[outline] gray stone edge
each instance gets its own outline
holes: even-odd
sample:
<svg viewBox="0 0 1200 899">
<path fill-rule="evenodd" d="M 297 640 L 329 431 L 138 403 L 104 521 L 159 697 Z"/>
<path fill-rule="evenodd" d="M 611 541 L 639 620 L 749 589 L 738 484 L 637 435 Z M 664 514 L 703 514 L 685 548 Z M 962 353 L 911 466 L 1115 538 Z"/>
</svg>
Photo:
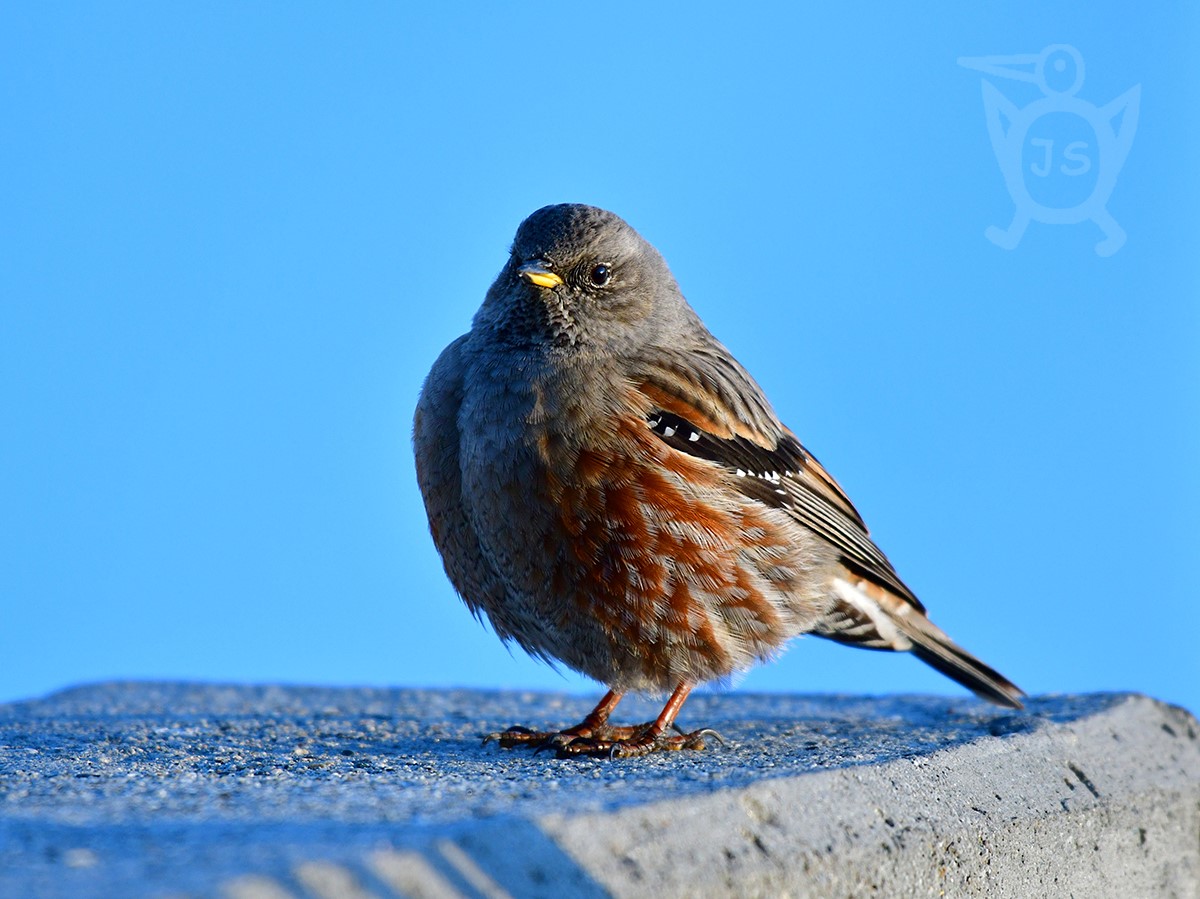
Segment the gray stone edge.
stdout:
<svg viewBox="0 0 1200 899">
<path fill-rule="evenodd" d="M 490 822 L 460 828 L 420 849 L 376 853 L 369 864 L 401 896 L 464 895 L 764 896 L 957 895 L 998 897 L 1043 895 L 1200 896 L 1200 726 L 1187 711 L 1136 695 L 1125 701 L 1085 719 L 1006 737 L 984 739 L 918 758 L 759 782 L 747 787 L 599 813 L 548 815 L 528 823 Z"/>
</svg>

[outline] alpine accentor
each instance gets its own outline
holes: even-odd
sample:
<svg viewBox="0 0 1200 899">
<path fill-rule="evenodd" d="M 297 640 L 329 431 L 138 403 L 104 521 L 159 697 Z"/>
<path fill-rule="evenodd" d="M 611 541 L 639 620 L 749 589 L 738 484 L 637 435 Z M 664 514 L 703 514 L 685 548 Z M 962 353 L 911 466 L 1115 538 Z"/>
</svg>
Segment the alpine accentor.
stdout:
<svg viewBox="0 0 1200 899">
<path fill-rule="evenodd" d="M 517 727 L 496 736 L 502 745 L 551 745 L 564 755 L 636 755 L 663 749 L 700 748 L 708 731 L 670 733 L 680 707 L 695 685 L 728 676 L 778 652 L 790 638 L 807 633 L 866 648 L 908 651 L 991 702 L 1019 709 L 1022 691 L 937 629 L 874 542 L 846 494 L 776 415 L 760 388 L 688 305 L 661 255 L 621 218 L 602 209 L 565 203 L 537 210 L 519 227 L 507 262 L 488 292 L 469 332 L 449 345 L 431 369 L 416 409 L 414 435 L 417 473 L 433 536 L 449 578 L 475 616 L 484 612 L 499 636 L 539 658 L 558 661 L 608 686 L 609 692 L 582 723 L 557 733 L 540 733 Z M 610 714 L 626 691 L 671 693 L 656 721 L 627 728 L 608 724 Z"/>
</svg>

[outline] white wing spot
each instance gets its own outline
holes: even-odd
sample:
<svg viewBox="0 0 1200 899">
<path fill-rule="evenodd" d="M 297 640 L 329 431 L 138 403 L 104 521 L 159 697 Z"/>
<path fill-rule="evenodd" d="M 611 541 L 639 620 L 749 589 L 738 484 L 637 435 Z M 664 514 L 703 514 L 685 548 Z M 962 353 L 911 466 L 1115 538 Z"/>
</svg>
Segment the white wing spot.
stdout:
<svg viewBox="0 0 1200 899">
<path fill-rule="evenodd" d="M 689 434 L 688 440 L 691 442 L 699 441 L 700 437 L 700 433 L 692 430 Z"/>
<path fill-rule="evenodd" d="M 663 434 L 665 437 L 669 437 L 673 436 L 676 432 L 676 427 L 668 426 L 663 429 Z"/>
</svg>

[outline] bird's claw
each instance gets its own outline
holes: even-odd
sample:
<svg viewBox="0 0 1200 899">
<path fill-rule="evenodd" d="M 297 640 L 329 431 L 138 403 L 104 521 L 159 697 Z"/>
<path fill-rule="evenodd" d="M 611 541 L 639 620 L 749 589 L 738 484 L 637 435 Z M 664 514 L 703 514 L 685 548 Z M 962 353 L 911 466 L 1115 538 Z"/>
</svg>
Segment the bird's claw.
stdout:
<svg viewBox="0 0 1200 899">
<path fill-rule="evenodd" d="M 705 750 L 708 746 L 706 740 L 712 739 L 724 746 L 726 742 L 717 731 L 707 727 L 686 733 L 676 727 L 677 734 L 654 733 L 651 724 L 631 727 L 601 727 L 582 732 L 571 729 L 555 732 L 542 732 L 519 726 L 513 726 L 502 732 L 490 733 L 483 738 L 483 745 L 495 741 L 504 749 L 521 748 L 531 749 L 536 754 L 552 750 L 559 759 L 588 757 L 595 758 L 632 758 L 659 752 L 689 750 Z"/>
<path fill-rule="evenodd" d="M 684 735 L 689 740 L 697 745 L 687 745 L 683 748 L 691 748 L 702 749 L 706 748 L 705 739 L 710 738 L 716 741 L 719 745 L 724 746 L 728 744 L 726 740 L 717 730 L 710 728 L 703 728 Z"/>
<path fill-rule="evenodd" d="M 492 742 L 497 742 L 502 748 L 509 749 L 519 747 L 536 747 L 555 735 L 554 733 L 539 732 L 523 726 L 513 726 L 501 732 L 492 732 L 485 735 L 482 740 L 482 745 L 486 745 Z"/>
</svg>

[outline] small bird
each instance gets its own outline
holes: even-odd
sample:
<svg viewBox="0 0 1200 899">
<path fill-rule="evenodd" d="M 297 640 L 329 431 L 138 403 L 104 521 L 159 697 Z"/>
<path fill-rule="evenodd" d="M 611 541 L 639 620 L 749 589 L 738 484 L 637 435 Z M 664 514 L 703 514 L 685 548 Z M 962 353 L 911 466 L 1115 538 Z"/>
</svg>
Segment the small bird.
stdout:
<svg viewBox="0 0 1200 899">
<path fill-rule="evenodd" d="M 609 687 L 601 702 L 579 724 L 551 733 L 516 727 L 491 736 L 504 747 L 554 748 L 560 756 L 636 756 L 656 751 L 703 748 L 712 730 L 678 731 L 674 721 L 691 689 L 771 658 L 792 638 L 806 633 L 869 649 L 908 651 L 988 701 L 1020 709 L 1021 689 L 956 644 L 927 618 L 923 606 L 868 535 L 864 522 L 839 485 L 777 416 L 762 390 L 687 303 L 661 254 L 616 214 L 587 205 L 561 204 L 538 209 L 519 226 L 507 261 L 474 317 L 472 328 L 444 349 L 427 378 L 415 412 L 414 445 L 417 474 L 433 537 L 451 582 L 476 618 L 485 614 L 499 637 L 550 663 L 561 663 Z M 623 693 L 670 695 L 656 721 L 630 727 L 608 723 Z"/>
</svg>

